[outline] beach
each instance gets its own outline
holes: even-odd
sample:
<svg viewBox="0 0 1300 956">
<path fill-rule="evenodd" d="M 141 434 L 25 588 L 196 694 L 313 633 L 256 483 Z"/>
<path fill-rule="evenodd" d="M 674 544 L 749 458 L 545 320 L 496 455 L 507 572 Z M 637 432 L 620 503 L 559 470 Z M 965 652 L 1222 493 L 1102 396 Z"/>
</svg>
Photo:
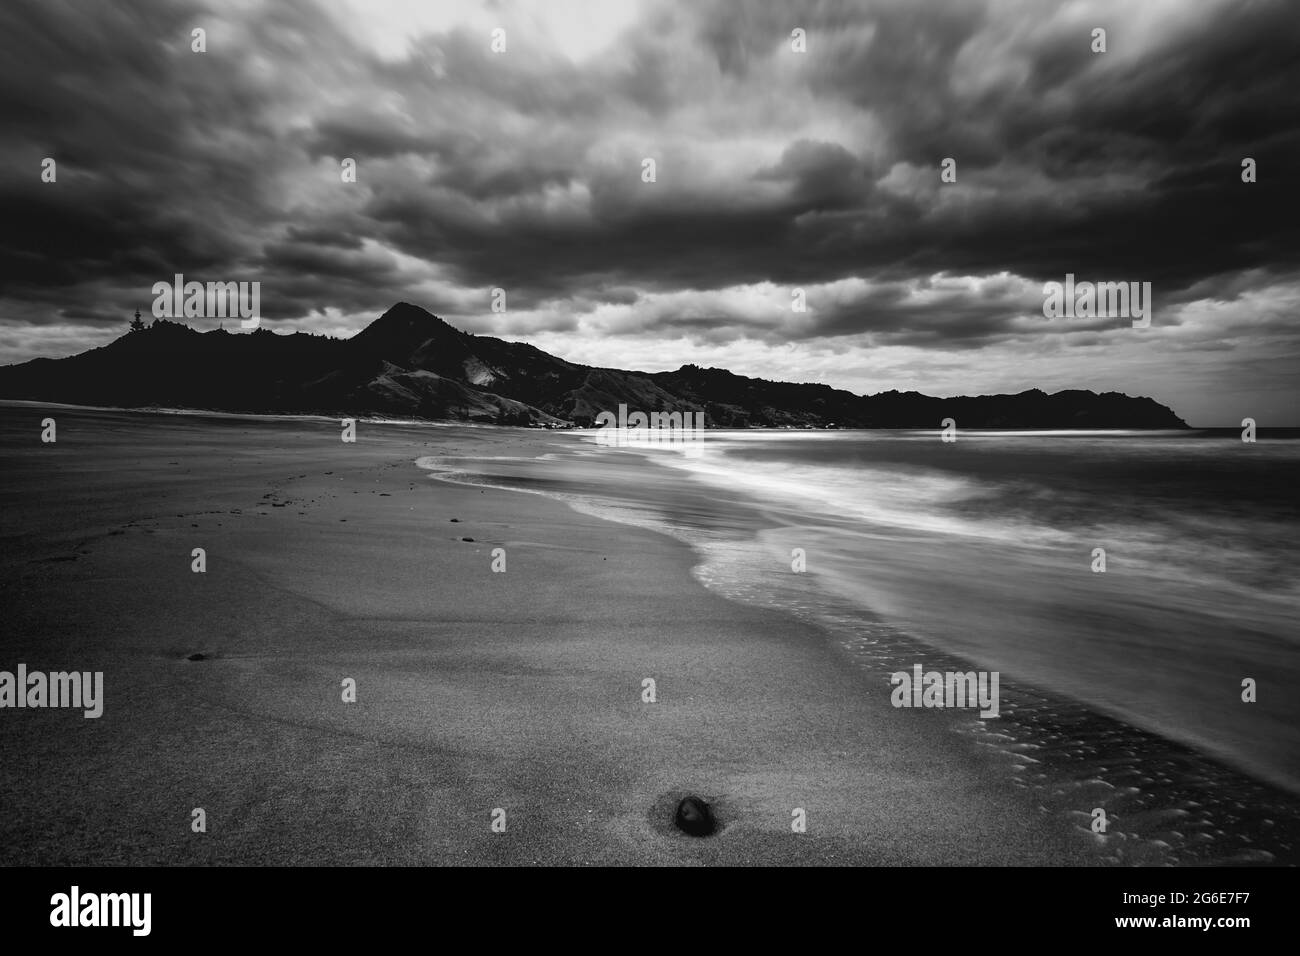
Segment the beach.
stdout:
<svg viewBox="0 0 1300 956">
<path fill-rule="evenodd" d="M 575 437 L 521 429 L 358 422 L 355 443 L 342 442 L 338 420 L 128 412 L 10 403 L 0 409 L 0 501 L 3 505 L 0 667 L 104 672 L 104 715 L 92 720 L 71 709 L 0 711 L 0 862 L 7 864 L 999 865 L 1100 863 L 1093 835 L 1050 812 L 936 713 L 891 708 L 887 686 L 844 661 L 843 651 L 798 616 L 727 599 L 699 583 L 691 546 L 667 534 L 582 512 L 548 496 L 440 480 L 419 458 L 531 460 L 573 447 Z M 723 827 L 702 840 L 673 830 L 672 807 L 687 792 L 712 801 Z M 57 442 L 40 442 L 43 418 L 56 419 Z M 195 573 L 193 549 L 204 548 L 206 571 Z M 492 571 L 496 548 L 504 549 L 506 572 Z M 343 701 L 345 680 L 355 680 L 355 703 Z M 807 832 L 791 828 L 802 809 Z M 201 807 L 207 831 L 193 830 Z"/>
</svg>

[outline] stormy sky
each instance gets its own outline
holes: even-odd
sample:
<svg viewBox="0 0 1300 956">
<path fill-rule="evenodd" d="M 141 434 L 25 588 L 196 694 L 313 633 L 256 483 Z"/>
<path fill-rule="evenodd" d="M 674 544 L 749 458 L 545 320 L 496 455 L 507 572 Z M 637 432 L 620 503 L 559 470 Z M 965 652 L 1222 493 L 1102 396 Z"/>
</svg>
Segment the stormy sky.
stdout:
<svg viewBox="0 0 1300 956">
<path fill-rule="evenodd" d="M 818 381 L 860 392 L 914 389 L 936 395 L 1084 388 L 1153 396 L 1194 424 L 1300 425 L 1300 14 L 1289 0 L 911 0 L 836 2 L 529 0 L 475 3 L 288 0 L 7 1 L 0 6 L 0 363 L 69 355 L 113 340 L 137 308 L 149 316 L 156 281 L 260 281 L 264 328 L 350 335 L 401 299 L 420 305 L 464 329 L 528 342 L 573 361 L 654 371 L 692 363 L 782 380 Z M 1127 318 L 1045 319 L 1046 281 L 1151 282 L 1151 327 L 1135 330 Z M 1256 160 L 1256 183 L 1241 181 L 1244 158 Z M 356 160 L 356 182 L 343 182 L 342 160 Z M 44 159 L 55 159 L 56 181 L 41 181 Z M 955 183 L 941 179 L 943 160 L 955 159 Z M 192 50 L 194 29 L 205 30 L 206 53 Z M 506 311 L 492 311 L 493 289 L 504 289 Z"/>
</svg>

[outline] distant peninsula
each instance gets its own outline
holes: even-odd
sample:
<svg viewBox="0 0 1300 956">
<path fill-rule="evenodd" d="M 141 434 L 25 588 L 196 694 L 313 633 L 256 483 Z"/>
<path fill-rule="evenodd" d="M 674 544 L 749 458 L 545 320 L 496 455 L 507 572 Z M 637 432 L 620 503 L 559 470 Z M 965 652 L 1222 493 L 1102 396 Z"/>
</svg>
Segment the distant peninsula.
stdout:
<svg viewBox="0 0 1300 956">
<path fill-rule="evenodd" d="M 128 332 L 106 346 L 63 359 L 37 359 L 0 368 L 0 398 L 103 406 L 184 408 L 246 413 L 373 415 L 549 427 L 592 426 L 599 412 L 616 410 L 620 404 L 645 412 L 702 412 L 709 428 L 936 428 L 949 416 L 964 428 L 1049 429 L 1181 429 L 1189 427 L 1173 411 L 1149 398 L 1072 389 L 1051 394 L 1035 389 L 1011 395 L 938 398 L 911 391 L 861 395 L 820 384 L 797 384 L 745 377 L 726 370 L 686 365 L 674 371 L 649 373 L 573 364 L 529 345 L 460 331 L 422 308 L 403 302 L 395 305 L 359 333 L 345 340 L 302 333 L 199 331 L 163 318 Z"/>
</svg>

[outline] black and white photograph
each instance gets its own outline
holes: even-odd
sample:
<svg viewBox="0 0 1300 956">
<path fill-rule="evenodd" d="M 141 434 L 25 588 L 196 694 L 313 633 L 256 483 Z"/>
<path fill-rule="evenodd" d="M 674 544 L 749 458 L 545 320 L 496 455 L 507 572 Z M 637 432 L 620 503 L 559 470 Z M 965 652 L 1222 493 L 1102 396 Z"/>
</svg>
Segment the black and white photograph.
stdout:
<svg viewBox="0 0 1300 956">
<path fill-rule="evenodd" d="M 1090 891 L 1074 900 L 1108 938 L 1169 939 L 1164 927 L 1238 946 L 1255 928 L 1247 880 L 1300 862 L 1300 6 L 1291 0 L 3 0 L 0 25 L 0 878 L 54 885 L 0 919 L 84 941 L 139 938 L 186 916 L 160 896 L 174 880 L 275 887 L 281 867 L 349 882 L 357 869 L 474 868 L 855 867 L 921 915 L 950 891 L 917 897 L 927 878 L 996 867 L 1025 892 L 1076 872 L 1145 871 L 1132 892 Z"/>
</svg>

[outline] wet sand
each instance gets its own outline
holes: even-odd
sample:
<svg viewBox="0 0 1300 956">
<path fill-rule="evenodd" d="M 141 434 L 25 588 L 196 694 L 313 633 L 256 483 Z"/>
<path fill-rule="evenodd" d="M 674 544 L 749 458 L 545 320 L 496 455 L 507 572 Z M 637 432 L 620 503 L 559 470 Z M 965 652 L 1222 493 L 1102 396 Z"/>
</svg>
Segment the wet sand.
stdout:
<svg viewBox="0 0 1300 956">
<path fill-rule="evenodd" d="M 577 512 L 543 496 L 447 484 L 414 465 L 420 456 L 536 456 L 573 437 L 508 429 L 359 424 L 356 443 L 342 443 L 338 421 L 146 414 L 12 404 L 0 406 L 1 669 L 104 671 L 104 716 L 88 721 L 77 711 L 0 709 L 0 862 L 7 864 L 1051 864 L 1097 862 L 1087 837 L 1052 820 L 932 714 L 899 709 L 805 622 L 717 597 L 692 578 L 693 552 L 674 538 Z M 672 803 L 687 790 L 714 800 L 724 828 L 710 839 L 689 838 L 670 828 Z M 41 418 L 56 418 L 57 444 L 40 443 Z M 192 809 L 205 809 L 207 833 L 191 832 Z M 206 573 L 191 571 L 193 548 L 206 549 Z M 806 810 L 807 833 L 791 832 L 794 808 Z M 492 549 L 505 548 L 507 572 L 492 572 Z M 341 700 L 344 679 L 356 680 L 356 703 Z M 657 702 L 642 702 L 644 679 L 655 680 Z M 492 832 L 493 809 L 505 810 L 505 832 Z"/>
</svg>

